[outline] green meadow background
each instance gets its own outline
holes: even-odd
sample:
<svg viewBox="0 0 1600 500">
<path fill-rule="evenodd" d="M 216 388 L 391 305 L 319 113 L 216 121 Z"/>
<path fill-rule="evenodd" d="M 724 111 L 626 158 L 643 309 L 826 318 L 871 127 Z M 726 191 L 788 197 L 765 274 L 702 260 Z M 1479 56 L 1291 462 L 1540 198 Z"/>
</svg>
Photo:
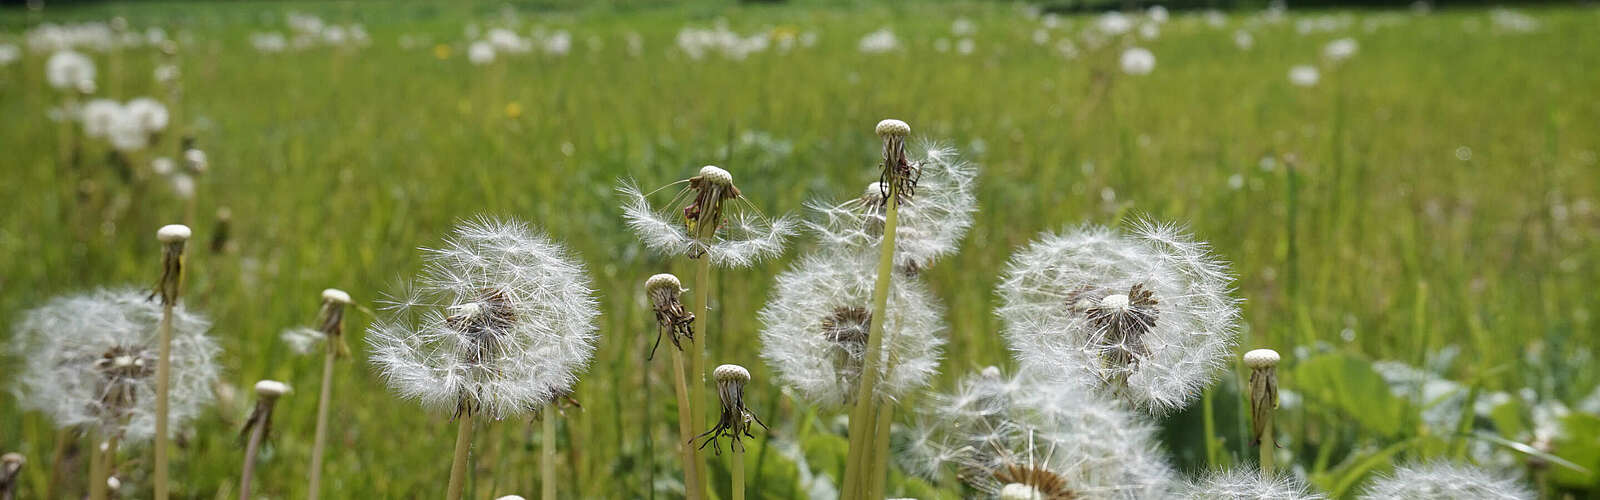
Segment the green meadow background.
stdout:
<svg viewBox="0 0 1600 500">
<path fill-rule="evenodd" d="M 1275 24 L 1256 9 L 1231 12 L 1217 28 L 1199 12 L 1174 12 L 1156 39 L 1133 38 L 1157 56 L 1154 73 L 1131 77 L 1115 66 L 1120 44 L 1063 58 L 1055 43 L 1090 28 L 1094 14 L 1064 14 L 1053 30 L 1021 4 L 801 2 L 779 5 L 659 4 L 186 3 L 148 2 L 0 9 L 0 40 L 23 46 L 22 57 L 0 71 L 0 326 L 55 295 L 114 285 L 150 286 L 160 273 L 156 227 L 187 220 L 197 228 L 185 288 L 187 306 L 208 313 L 224 352 L 218 405 L 179 441 L 173 472 L 181 499 L 234 496 L 242 452 L 237 436 L 257 379 L 283 379 L 298 389 L 279 405 L 275 432 L 257 467 L 260 497 L 303 497 L 321 359 L 296 355 L 278 337 L 283 329 L 312 322 L 323 287 L 345 288 L 370 311 L 352 314 L 347 328 L 357 355 L 339 365 L 324 491 L 330 498 L 428 498 L 443 492 L 455 428 L 448 418 L 392 397 L 365 358 L 362 333 L 384 292 L 420 267 L 419 247 L 437 244 L 455 221 L 481 213 L 522 218 L 568 244 L 589 266 L 603 307 L 598 353 L 574 395 L 583 405 L 559 420 L 561 492 L 573 498 L 669 498 L 681 495 L 667 360 L 644 361 L 656 333 L 641 288 L 647 275 L 688 267 L 650 254 L 623 228 L 614 189 L 624 177 L 652 187 L 690 176 L 705 163 L 726 167 L 749 200 L 769 213 L 802 213 L 806 200 L 849 198 L 877 176 L 879 118 L 906 119 L 916 135 L 952 144 L 982 168 L 977 219 L 960 252 L 924 273 L 945 304 L 951 333 L 937 390 L 986 365 L 1012 366 L 993 308 L 995 279 L 1013 250 L 1041 232 L 1144 215 L 1182 222 L 1232 264 L 1244 310 L 1241 348 L 1272 347 L 1284 353 L 1281 429 L 1293 468 L 1321 490 L 1347 495 L 1397 462 L 1499 456 L 1487 466 L 1518 471 L 1550 498 L 1600 498 L 1600 371 L 1595 364 L 1600 274 L 1600 8 L 1562 4 L 1524 7 L 1536 31 L 1503 30 L 1492 8 L 1289 11 Z M 106 145 L 87 141 L 77 168 L 58 160 L 63 127 L 46 117 L 62 98 L 44 83 L 45 53 L 28 51 L 23 32 L 39 23 L 105 20 L 117 15 L 135 30 L 159 26 L 178 41 L 183 93 L 170 132 L 155 149 L 136 154 L 130 179 L 108 167 Z M 751 444 L 748 469 L 754 498 L 804 498 L 813 475 L 842 475 L 844 419 L 786 397 L 759 356 L 756 316 L 778 271 L 815 244 L 803 236 L 784 258 L 715 275 L 709 361 L 747 365 L 756 379 L 745 397 L 773 430 Z M 1163 419 L 1163 444 L 1185 473 L 1253 462 L 1238 366 L 1189 409 Z M 0 448 L 26 454 L 22 497 L 44 498 L 53 452 L 70 456 L 60 496 L 76 495 L 87 475 L 86 440 L 64 432 L 0 394 Z M 510 418 L 478 429 L 468 492 L 472 499 L 537 492 L 537 423 Z M 365 27 L 372 44 L 260 53 L 250 43 L 251 32 L 283 31 L 287 11 Z M 718 26 L 746 35 L 815 33 L 815 46 L 692 60 L 674 44 L 680 29 Z M 571 53 L 506 55 L 486 67 L 467 62 L 467 25 L 570 32 Z M 88 52 L 99 66 L 99 96 L 168 96 L 149 75 L 164 56 L 145 47 Z M 155 156 L 176 156 L 178 131 L 193 135 L 211 159 L 192 210 L 144 166 Z M 895 475 L 890 496 L 956 498 L 971 494 L 951 478 L 908 478 Z M 149 446 L 134 446 L 120 459 L 129 499 L 149 496 Z M 1378 361 L 1399 361 L 1455 388 L 1442 393 L 1384 379 Z M 880 55 L 857 50 L 862 36 L 888 26 L 902 47 Z M 1337 65 L 1322 58 L 1324 44 L 1344 36 L 1360 42 L 1357 55 Z M 1323 76 L 1315 87 L 1294 87 L 1285 75 L 1296 64 L 1317 64 Z M 225 248 L 209 249 L 221 208 L 232 214 Z M 0 381 L 10 382 L 25 352 L 0 357 Z M 726 489 L 726 459 L 712 457 L 714 484 Z M 970 37 L 972 54 L 936 47 Z M 957 18 L 977 27 L 969 37 L 951 34 Z M 1253 49 L 1234 45 L 1239 29 L 1253 34 Z M 1302 33 L 1301 22 L 1335 25 Z"/>
</svg>

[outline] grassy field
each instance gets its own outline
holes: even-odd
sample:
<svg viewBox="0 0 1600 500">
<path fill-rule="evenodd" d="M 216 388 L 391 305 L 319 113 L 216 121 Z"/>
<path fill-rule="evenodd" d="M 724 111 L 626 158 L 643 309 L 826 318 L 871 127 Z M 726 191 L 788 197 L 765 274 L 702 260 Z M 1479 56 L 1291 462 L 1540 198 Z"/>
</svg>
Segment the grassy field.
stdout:
<svg viewBox="0 0 1600 500">
<path fill-rule="evenodd" d="M 155 228 L 191 217 L 200 242 L 212 239 L 218 209 L 231 212 L 231 236 L 223 252 L 199 247 L 188 264 L 187 303 L 213 318 L 225 369 L 218 408 L 182 439 L 173 468 L 182 498 L 234 496 L 242 452 L 236 437 L 257 379 L 281 379 L 300 389 L 282 403 L 274 439 L 260 459 L 259 492 L 274 498 L 303 497 L 320 364 L 281 343 L 279 331 L 312 322 L 323 287 L 343 287 L 368 307 L 420 265 L 419 246 L 436 245 L 456 220 L 482 213 L 524 218 L 571 245 L 593 272 L 604 312 L 598 353 L 575 395 L 584 408 L 560 420 L 562 492 L 590 499 L 680 496 L 668 363 L 643 361 L 655 336 L 640 284 L 651 273 L 690 268 L 649 254 L 623 226 L 614 189 L 621 177 L 652 187 L 688 176 L 705 163 L 725 166 L 750 200 L 769 213 L 800 212 L 805 200 L 849 197 L 878 175 L 877 119 L 904 118 L 918 136 L 946 141 L 980 164 L 979 213 L 960 254 L 924 274 L 946 305 L 951 334 L 937 390 L 986 365 L 1012 366 L 993 311 L 995 279 L 1012 250 L 1042 232 L 1086 222 L 1113 224 L 1138 213 L 1183 222 L 1233 264 L 1244 312 L 1243 348 L 1272 347 L 1285 353 L 1283 445 L 1312 486 L 1342 494 L 1394 463 L 1445 456 L 1521 472 L 1547 496 L 1600 496 L 1599 478 L 1513 450 L 1507 442 L 1527 443 L 1591 471 L 1600 471 L 1600 371 L 1596 367 L 1600 224 L 1600 10 L 1589 7 L 1412 11 L 1290 11 L 1279 21 L 1256 11 L 1228 13 L 1218 26 L 1201 13 L 1174 13 L 1154 39 L 1132 34 L 1098 49 L 1083 39 L 1096 17 L 1044 18 L 1010 4 L 692 6 L 512 12 L 490 4 L 460 11 L 421 4 L 290 3 L 212 4 L 156 3 L 0 11 L 0 39 L 22 46 L 20 60 L 0 67 L 0 201 L 0 325 L 57 294 L 110 285 L 149 286 L 159 274 Z M 172 117 L 210 156 L 192 210 L 144 165 L 177 152 L 176 133 L 132 158 L 131 180 L 108 168 L 104 143 L 86 142 L 76 169 L 58 160 L 63 126 L 46 118 L 62 97 L 44 83 L 45 52 L 30 51 L 23 33 L 38 23 L 107 20 L 117 15 L 136 31 L 159 26 L 177 41 L 183 91 Z M 753 497 L 803 497 L 802 477 L 839 474 L 844 456 L 843 420 L 786 399 L 760 359 L 756 317 L 776 273 L 814 243 L 803 237 L 784 259 L 718 275 L 710 360 L 745 364 L 755 376 L 747 397 L 774 430 L 749 448 Z M 434 497 L 445 488 L 454 425 L 391 395 L 359 350 L 340 367 L 325 493 L 332 498 Z M 1252 461 L 1240 366 L 1194 406 L 1163 421 L 1165 447 L 1185 473 Z M 479 430 L 470 497 L 536 492 L 538 423 L 509 419 Z M 24 498 L 44 497 L 51 454 L 65 434 L 0 394 L 0 449 L 25 453 Z M 371 43 L 258 52 L 250 33 L 283 32 L 290 10 L 365 28 Z M 168 96 L 150 75 L 163 58 L 153 46 L 89 53 L 100 68 L 99 96 Z M 570 53 L 504 54 L 487 66 L 468 62 L 469 27 L 570 34 Z M 674 42 L 683 28 L 710 29 L 722 23 L 736 33 L 797 40 L 736 59 L 715 52 L 692 59 Z M 957 482 L 895 476 L 890 496 L 960 498 Z M 123 454 L 131 498 L 148 497 L 148 446 Z M 1125 75 L 1116 60 L 1128 44 L 1148 48 L 1158 61 L 1149 75 Z M 1399 382 L 1381 361 L 1399 361 L 1455 391 Z M 864 35 L 891 28 L 900 46 L 884 54 L 861 51 Z M 1322 55 L 1327 42 L 1346 36 L 1360 43 L 1355 56 L 1336 64 Z M 1299 63 L 1319 66 L 1320 83 L 1296 87 L 1286 75 Z M 371 313 L 357 313 L 348 328 L 357 347 Z M 85 459 L 66 476 L 72 490 L 87 476 Z M 22 354 L 9 352 L 0 369 L 8 379 Z M 957 18 L 971 21 L 971 35 L 952 34 Z M 1235 43 L 1240 30 L 1254 38 L 1249 50 Z"/>
</svg>

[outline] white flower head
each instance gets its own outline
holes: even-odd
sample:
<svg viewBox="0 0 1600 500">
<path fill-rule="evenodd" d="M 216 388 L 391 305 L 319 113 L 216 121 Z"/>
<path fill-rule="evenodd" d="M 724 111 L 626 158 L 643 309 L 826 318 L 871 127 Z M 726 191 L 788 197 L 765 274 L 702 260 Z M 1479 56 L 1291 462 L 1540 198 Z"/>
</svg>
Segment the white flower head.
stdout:
<svg viewBox="0 0 1600 500">
<path fill-rule="evenodd" d="M 93 292 L 57 298 L 25 313 L 15 330 L 16 354 L 25 360 L 13 390 L 21 404 L 50 415 L 58 427 L 92 425 L 108 435 L 119 434 L 124 441 L 137 442 L 151 438 L 155 434 L 156 379 L 162 306 L 145 291 L 130 289 L 101 289 Z M 169 429 L 174 435 L 211 403 L 213 396 L 211 386 L 220 371 L 214 359 L 220 348 L 206 335 L 210 322 L 178 304 L 173 311 L 170 360 Z"/>
<path fill-rule="evenodd" d="M 124 107 L 119 103 L 110 99 L 97 98 L 88 101 L 80 109 L 80 117 L 85 135 L 92 138 L 103 138 L 107 137 L 113 125 L 120 120 L 125 113 Z"/>
<path fill-rule="evenodd" d="M 1045 234 L 1013 255 L 998 290 L 1003 305 L 996 311 L 1005 322 L 1005 338 L 1024 368 L 1056 380 L 1086 384 L 1113 394 L 1155 414 L 1187 406 L 1229 360 L 1237 332 L 1238 302 L 1229 295 L 1231 283 L 1225 264 L 1211 254 L 1208 247 L 1174 225 L 1142 221 L 1128 233 L 1096 226 L 1083 226 L 1061 233 Z"/>
<path fill-rule="evenodd" d="M 1360 45 L 1353 38 L 1340 38 L 1329 42 L 1324 47 L 1323 53 L 1324 57 L 1333 62 L 1341 62 L 1355 55 Z"/>
<path fill-rule="evenodd" d="M 140 97 L 128 101 L 124 106 L 125 111 L 129 114 L 131 119 L 147 134 L 162 131 L 168 126 L 169 116 L 166 106 L 159 101 L 148 97 Z"/>
<path fill-rule="evenodd" d="M 1311 492 L 1303 482 L 1289 475 L 1263 477 L 1256 469 L 1238 468 L 1237 469 L 1209 471 L 1181 486 L 1176 497 L 1186 500 L 1323 500 L 1327 496 Z"/>
<path fill-rule="evenodd" d="M 993 498 L 1077 499 L 1130 499 L 1165 498 L 1175 476 L 1155 438 L 1156 427 L 1143 417 L 1119 403 L 1076 388 L 1024 376 L 1007 377 L 992 369 L 966 378 L 952 394 L 939 395 L 923 413 L 908 454 L 914 469 L 931 476 L 950 466 L 962 481 Z"/>
<path fill-rule="evenodd" d="M 1289 81 L 1296 86 L 1305 87 L 1311 87 L 1317 85 L 1320 79 L 1320 73 L 1316 67 L 1309 65 L 1295 65 L 1289 70 L 1288 77 Z"/>
<path fill-rule="evenodd" d="M 1532 500 L 1537 496 L 1515 477 L 1465 465 L 1446 462 L 1435 462 L 1400 466 L 1393 473 L 1375 479 L 1364 488 L 1358 498 L 1365 500 L 1455 500 L 1462 499 L 1485 500 Z"/>
<path fill-rule="evenodd" d="M 472 43 L 469 47 L 467 53 L 468 61 L 475 65 L 486 65 L 492 63 L 496 56 L 496 50 L 494 46 L 491 42 L 481 40 Z"/>
<path fill-rule="evenodd" d="M 868 341 L 869 325 L 873 318 L 872 297 L 876 281 L 875 252 L 840 253 L 823 256 L 809 255 L 777 277 L 774 296 L 759 314 L 763 327 L 760 334 L 763 355 L 781 383 L 793 389 L 800 397 L 820 407 L 835 408 L 852 403 L 857 392 Z M 894 399 L 924 387 L 938 368 L 946 328 L 941 320 L 942 308 L 927 286 L 916 279 L 893 279 L 890 286 L 884 328 L 887 340 L 878 367 L 893 370 L 882 375 L 876 390 L 881 397 Z"/>
<path fill-rule="evenodd" d="M 368 337 L 374 363 L 392 388 L 404 398 L 419 400 L 426 408 L 443 411 L 481 413 L 496 419 L 526 413 L 570 394 L 580 372 L 586 368 L 595 348 L 598 307 L 585 270 L 566 249 L 521 222 L 481 218 L 460 223 L 441 248 L 424 250 L 427 265 L 416 284 L 388 301 L 388 316 L 371 325 Z"/>
<path fill-rule="evenodd" d="M 110 122 L 109 127 L 106 131 L 106 140 L 117 150 L 127 152 L 142 150 L 149 145 L 150 135 L 144 124 L 127 106 L 123 106 Z"/>
<path fill-rule="evenodd" d="M 899 217 L 895 246 L 895 264 L 898 268 L 913 271 L 927 267 L 939 258 L 954 253 L 972 222 L 972 217 L 977 208 L 975 192 L 977 168 L 963 161 L 956 150 L 930 143 L 916 145 L 913 152 L 923 155 L 912 162 L 919 170 L 914 195 L 899 206 Z M 883 197 L 886 190 L 881 183 L 876 182 L 869 185 L 861 197 L 833 205 L 814 202 L 809 205 L 820 217 L 805 224 L 816 234 L 824 247 L 858 249 L 877 248 L 882 238 L 884 223 Z"/>
<path fill-rule="evenodd" d="M 629 181 L 617 189 L 624 199 L 623 212 L 627 224 L 647 247 L 663 255 L 682 255 L 691 258 L 708 258 L 712 264 L 721 267 L 745 267 L 780 254 L 788 238 L 794 234 L 797 223 L 788 216 L 770 218 L 764 215 L 740 193 L 728 171 L 714 166 L 706 166 L 695 176 L 668 186 L 683 185 L 660 211 L 652 207 L 648 198 L 666 187 L 645 194 Z"/>
<path fill-rule="evenodd" d="M 1139 47 L 1133 47 L 1124 51 L 1120 57 L 1120 64 L 1123 71 L 1128 74 L 1133 75 L 1145 75 L 1151 73 L 1155 67 L 1156 61 L 1155 57 L 1152 52 L 1147 49 Z"/>
<path fill-rule="evenodd" d="M 51 55 L 46 64 L 46 79 L 50 86 L 59 90 L 74 90 L 79 89 L 83 82 L 93 82 L 96 75 L 95 65 L 91 59 L 81 53 L 71 50 L 61 50 Z"/>
</svg>

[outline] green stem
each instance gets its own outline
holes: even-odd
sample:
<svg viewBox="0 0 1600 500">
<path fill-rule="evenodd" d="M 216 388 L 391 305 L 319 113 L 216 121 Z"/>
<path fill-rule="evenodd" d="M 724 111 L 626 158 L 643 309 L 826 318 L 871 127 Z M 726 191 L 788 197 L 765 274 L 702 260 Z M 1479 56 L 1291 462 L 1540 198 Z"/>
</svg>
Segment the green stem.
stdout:
<svg viewBox="0 0 1600 500">
<path fill-rule="evenodd" d="M 1275 412 L 1269 410 L 1266 415 L 1262 434 L 1259 439 L 1260 466 L 1261 474 L 1264 478 L 1270 477 L 1274 474 L 1275 456 L 1275 440 L 1273 432 L 1274 416 Z"/>
<path fill-rule="evenodd" d="M 686 496 L 692 497 L 698 478 L 694 464 L 694 450 L 692 442 L 695 435 L 693 428 L 693 421 L 686 382 L 684 354 L 676 349 L 670 349 L 673 360 L 674 389 L 678 407 L 678 426 L 680 434 L 678 446 L 684 472 L 684 481 Z M 692 347 L 693 342 L 685 339 Z"/>
<path fill-rule="evenodd" d="M 164 301 L 162 315 L 159 327 L 159 357 L 157 369 L 157 393 L 155 423 L 155 463 L 154 498 L 158 500 L 167 500 L 170 491 L 168 482 L 169 474 L 169 435 L 168 418 L 169 406 L 171 339 L 172 335 L 173 305 L 170 301 Z"/>
<path fill-rule="evenodd" d="M 732 496 L 732 500 L 745 500 L 745 478 L 744 467 L 745 455 L 742 446 L 735 446 L 731 454 Z"/>
<path fill-rule="evenodd" d="M 696 309 L 695 317 L 700 327 L 697 337 L 687 343 L 691 371 L 687 375 L 690 393 L 691 424 L 695 429 L 706 421 L 706 410 L 705 365 L 703 347 L 709 340 L 710 336 L 709 302 L 711 297 L 710 264 L 708 255 L 696 259 L 695 304 Z M 707 498 L 707 468 L 704 456 L 690 448 L 690 457 L 694 468 L 696 490 L 692 492 L 690 499 L 700 499 Z"/>
<path fill-rule="evenodd" d="M 241 474 L 240 491 L 239 496 L 240 500 L 249 500 L 251 496 L 251 488 L 256 460 L 256 456 L 264 436 L 266 429 L 265 422 L 255 425 L 248 440 Z M 270 414 L 270 406 L 266 411 Z"/>
<path fill-rule="evenodd" d="M 472 422 L 473 416 L 471 411 L 463 411 L 458 419 L 458 434 L 455 444 L 454 453 L 447 491 L 447 500 L 457 500 L 461 498 L 465 480 L 467 460 L 473 431 Z"/>
<path fill-rule="evenodd" d="M 866 351 L 854 408 L 850 414 L 849 448 L 844 499 L 861 499 L 866 497 L 866 467 L 873 463 L 873 438 L 876 407 L 876 386 L 878 382 L 884 341 L 884 324 L 886 316 L 888 294 L 893 272 L 893 260 L 898 222 L 898 189 L 895 183 L 891 182 L 886 198 L 885 221 L 873 297 L 873 304 Z"/>
<path fill-rule="evenodd" d="M 107 469 L 105 457 L 102 452 L 99 440 L 95 440 L 91 447 L 90 457 L 89 500 L 105 500 L 107 496 Z"/>
<path fill-rule="evenodd" d="M 334 364 L 336 357 L 336 351 L 332 344 L 336 339 L 329 338 L 330 345 L 325 356 L 322 381 L 319 398 L 317 418 L 314 434 L 314 442 L 309 475 L 308 500 L 319 500 L 321 472 L 324 452 L 326 444 L 327 424 L 329 418 Z"/>
<path fill-rule="evenodd" d="M 541 495 L 543 500 L 554 500 L 556 496 L 556 475 L 555 470 L 556 452 L 555 427 L 556 410 L 553 402 L 545 406 L 542 417 L 541 438 Z"/>
<path fill-rule="evenodd" d="M 876 499 L 885 498 L 886 484 L 888 476 L 888 450 L 890 441 L 894 407 L 889 402 L 884 402 L 876 409 L 876 419 L 873 448 L 873 460 L 865 481 L 868 498 Z"/>
</svg>

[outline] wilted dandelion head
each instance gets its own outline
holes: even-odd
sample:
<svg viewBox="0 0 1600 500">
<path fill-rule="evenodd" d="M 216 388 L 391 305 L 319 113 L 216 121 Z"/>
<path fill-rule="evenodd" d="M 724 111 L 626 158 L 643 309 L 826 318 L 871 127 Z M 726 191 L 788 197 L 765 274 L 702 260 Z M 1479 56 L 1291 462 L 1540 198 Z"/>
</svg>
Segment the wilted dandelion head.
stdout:
<svg viewBox="0 0 1600 500">
<path fill-rule="evenodd" d="M 15 330 L 15 353 L 25 361 L 14 390 L 21 404 L 50 415 L 59 427 L 90 425 L 107 435 L 120 434 L 125 441 L 136 442 L 148 439 L 155 433 L 156 378 L 162 305 L 147 298 L 147 293 L 131 289 L 113 289 L 57 298 L 25 313 Z M 169 426 L 174 434 L 212 402 L 212 385 L 219 370 L 214 358 L 220 349 L 206 333 L 210 326 L 206 319 L 179 306 L 173 309 L 170 361 Z"/>
<path fill-rule="evenodd" d="M 1399 467 L 1392 473 L 1374 480 L 1364 488 L 1358 498 L 1365 500 L 1530 500 L 1536 497 L 1520 480 L 1512 476 L 1466 465 L 1446 462 L 1433 462 Z"/>
<path fill-rule="evenodd" d="M 1305 484 L 1292 476 L 1285 475 L 1264 477 L 1255 469 L 1237 468 L 1239 469 L 1210 471 L 1184 484 L 1177 493 L 1176 497 L 1186 500 L 1321 500 L 1327 497 L 1318 493 L 1311 492 Z"/>
<path fill-rule="evenodd" d="M 585 269 L 561 246 L 520 222 L 481 218 L 461 223 L 439 249 L 424 249 L 427 264 L 417 283 L 387 301 L 388 316 L 373 323 L 367 338 L 373 350 L 372 360 L 394 390 L 405 398 L 418 400 L 427 408 L 443 411 L 481 413 L 497 418 L 521 414 L 568 395 L 593 353 L 598 309 Z"/>
<path fill-rule="evenodd" d="M 895 266 L 913 272 L 925 268 L 941 257 L 952 254 L 957 250 L 961 239 L 972 223 L 972 216 L 977 207 L 975 193 L 977 168 L 963 161 L 956 150 L 931 143 L 921 143 L 912 148 L 912 153 L 918 156 L 911 163 L 918 166 L 920 172 L 916 187 L 916 198 L 904 199 L 899 208 L 897 232 L 895 240 Z M 883 202 L 886 185 L 880 181 L 868 185 L 862 196 L 838 204 L 810 203 L 820 217 L 805 223 L 816 234 L 824 247 L 860 249 L 877 247 L 882 239 L 885 217 Z"/>
<path fill-rule="evenodd" d="M 780 254 L 787 239 L 794 234 L 796 223 L 788 217 L 768 218 L 743 197 L 727 170 L 713 166 L 705 166 L 695 176 L 645 194 L 629 181 L 617 189 L 624 199 L 623 211 L 626 222 L 646 246 L 661 254 L 710 259 L 711 263 L 720 267 L 743 267 Z M 648 198 L 672 186 L 683 185 L 660 210 L 653 208 Z"/>
<path fill-rule="evenodd" d="M 61 90 L 73 90 L 80 89 L 84 82 L 90 82 L 91 86 L 96 74 L 94 62 L 86 56 L 78 52 L 70 50 L 60 50 L 51 55 L 46 64 L 46 79 L 51 87 Z"/>
<path fill-rule="evenodd" d="M 808 256 L 778 276 L 773 297 L 759 313 L 763 326 L 761 333 L 762 354 L 781 382 L 811 403 L 828 409 L 849 404 L 856 395 L 868 342 L 869 327 L 874 315 L 871 298 L 877 278 L 871 254 L 843 253 L 836 255 Z M 897 279 L 891 279 L 884 328 L 886 340 L 879 366 L 886 370 L 876 388 L 880 397 L 892 400 L 924 386 L 938 367 L 945 327 L 941 320 L 942 309 L 926 285 L 917 280 Z"/>
<path fill-rule="evenodd" d="M 681 339 L 686 338 L 692 340 L 695 315 L 687 311 L 680 299 L 683 289 L 680 281 L 674 274 L 655 274 L 646 280 L 645 289 L 658 325 L 658 333 L 655 346 L 652 346 L 651 359 L 663 335 L 670 336 L 673 346 L 681 351 Z"/>
<path fill-rule="evenodd" d="M 755 436 L 749 433 L 753 423 L 766 428 L 765 424 L 744 404 L 744 388 L 751 379 L 749 371 L 740 365 L 725 364 L 717 367 L 713 372 L 713 377 L 717 386 L 721 408 L 718 423 L 710 430 L 695 438 L 706 438 L 700 447 L 711 445 L 716 449 L 715 443 L 718 438 L 725 437 L 730 438 L 730 449 L 743 451 L 742 438 Z"/>
<path fill-rule="evenodd" d="M 307 354 L 326 341 L 333 341 L 332 347 L 335 355 L 343 356 L 348 354 L 348 350 L 342 343 L 344 309 L 353 302 L 349 294 L 342 290 L 330 288 L 321 291 L 322 305 L 319 310 L 315 328 L 309 327 L 296 327 L 285 330 L 279 337 L 297 353 Z"/>
<path fill-rule="evenodd" d="M 1005 337 L 1025 369 L 1061 381 L 1093 385 L 1154 413 L 1183 407 L 1208 385 L 1226 362 L 1236 335 L 1237 301 L 1229 295 L 1231 279 L 1224 264 L 1211 254 L 1207 246 L 1170 224 L 1140 222 L 1128 233 L 1095 226 L 1086 226 L 1042 236 L 1014 255 L 997 290 L 1003 302 L 997 312 L 1006 323 Z"/>
<path fill-rule="evenodd" d="M 1154 438 L 1155 427 L 1122 404 L 1067 385 L 1055 384 L 1029 376 L 1006 377 L 997 370 L 987 370 L 963 380 L 953 393 L 938 396 L 923 413 L 908 454 L 914 469 L 931 476 L 950 468 L 965 483 L 993 498 L 1076 499 L 1129 499 L 1162 498 L 1174 476 Z"/>
</svg>

